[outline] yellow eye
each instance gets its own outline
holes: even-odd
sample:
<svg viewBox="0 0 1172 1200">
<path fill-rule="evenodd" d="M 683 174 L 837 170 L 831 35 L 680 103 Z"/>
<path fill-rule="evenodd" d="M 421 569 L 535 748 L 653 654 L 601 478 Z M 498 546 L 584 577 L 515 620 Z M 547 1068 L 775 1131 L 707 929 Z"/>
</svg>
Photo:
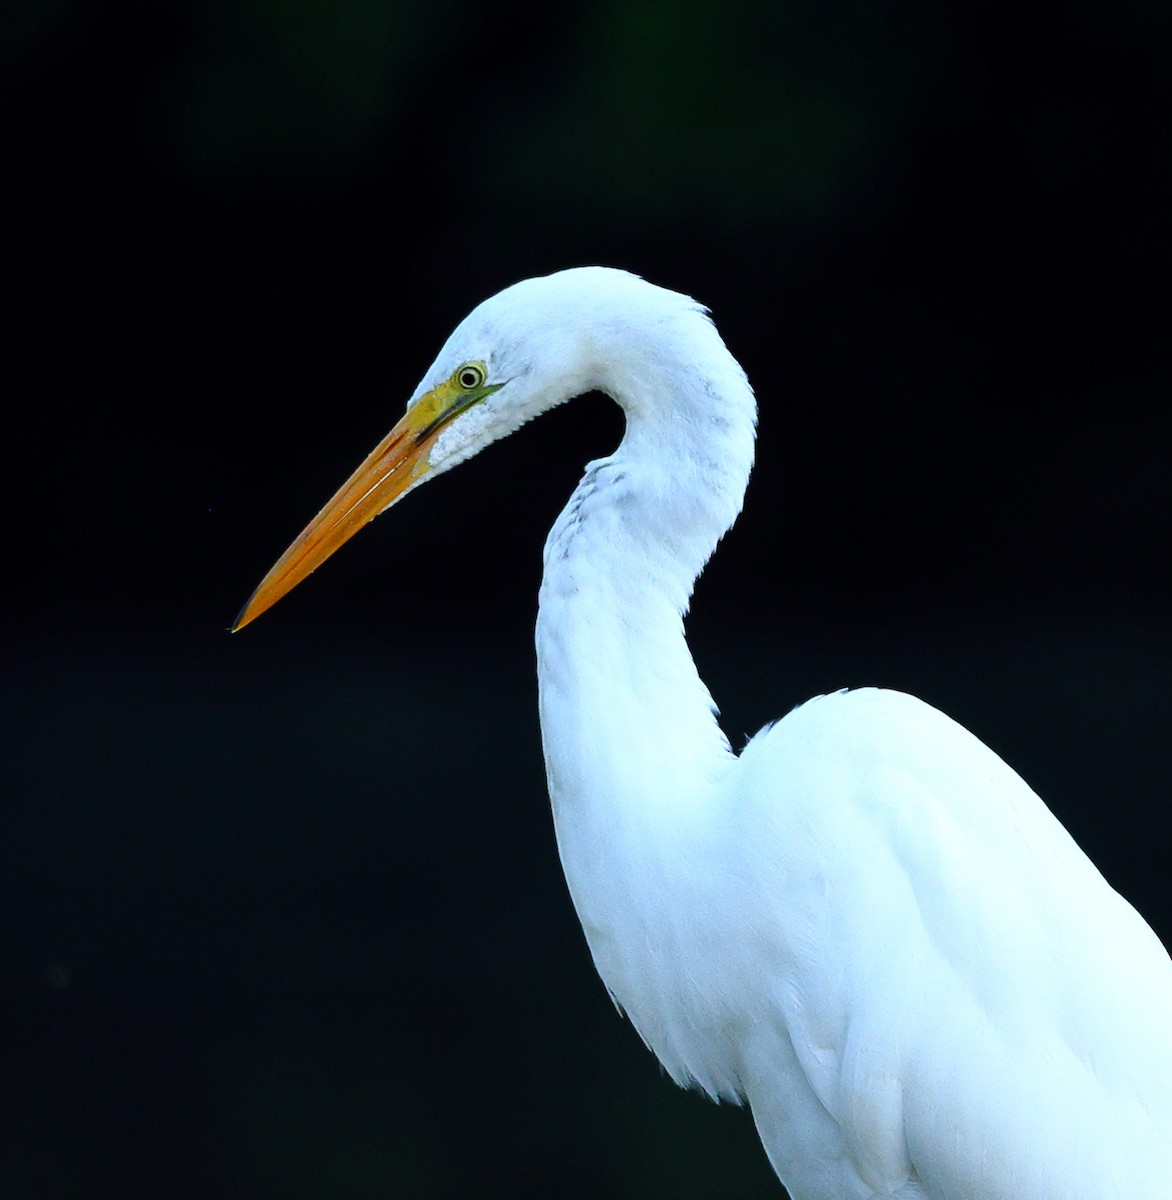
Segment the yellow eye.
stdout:
<svg viewBox="0 0 1172 1200">
<path fill-rule="evenodd" d="M 487 377 L 487 372 L 485 366 L 478 362 L 464 363 L 454 374 L 455 380 L 461 388 L 470 391 L 483 386 Z"/>
</svg>

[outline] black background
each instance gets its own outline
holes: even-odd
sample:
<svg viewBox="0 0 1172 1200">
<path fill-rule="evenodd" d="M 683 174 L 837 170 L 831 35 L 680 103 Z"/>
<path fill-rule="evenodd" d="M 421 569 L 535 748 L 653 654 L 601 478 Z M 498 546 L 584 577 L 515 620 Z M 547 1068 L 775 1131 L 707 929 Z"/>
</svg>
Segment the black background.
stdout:
<svg viewBox="0 0 1172 1200">
<path fill-rule="evenodd" d="M 1166 941 L 1172 936 L 1168 791 L 1169 240 L 1168 9 L 1160 4 L 1035 6 L 609 1 L 547 6 L 311 0 L 92 5 L 59 0 L 14 7 L 0 25 L 5 120 L 5 391 L 8 415 L 3 826 L 3 1138 L 0 1193 L 15 1197 L 779 1196 L 745 1114 L 709 1107 L 669 1086 L 596 982 L 560 877 L 541 773 L 531 641 L 542 539 L 583 465 L 622 436 L 618 413 L 597 395 L 565 407 L 405 502 L 245 634 L 225 633 L 235 611 L 283 547 L 392 423 L 444 337 L 474 303 L 515 279 L 589 261 L 620 265 L 704 300 L 756 386 L 761 408 L 759 456 L 744 515 L 701 582 L 688 629 L 734 742 L 815 692 L 876 682 L 916 692 L 969 726 L 1020 770 Z"/>
</svg>

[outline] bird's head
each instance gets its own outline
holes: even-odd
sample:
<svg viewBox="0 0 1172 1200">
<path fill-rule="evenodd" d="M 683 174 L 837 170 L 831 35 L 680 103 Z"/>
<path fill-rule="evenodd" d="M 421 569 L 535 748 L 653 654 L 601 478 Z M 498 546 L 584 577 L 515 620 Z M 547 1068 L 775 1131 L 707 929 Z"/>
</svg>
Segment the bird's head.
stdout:
<svg viewBox="0 0 1172 1200">
<path fill-rule="evenodd" d="M 411 398 L 405 414 L 297 538 L 261 582 L 237 617 L 233 630 L 248 624 L 304 579 L 363 526 L 425 480 L 461 462 L 559 402 L 599 386 L 594 340 L 607 311 L 614 312 L 616 293 L 661 292 L 633 276 L 607 268 L 580 268 L 516 284 L 479 305 L 454 330 Z"/>
</svg>

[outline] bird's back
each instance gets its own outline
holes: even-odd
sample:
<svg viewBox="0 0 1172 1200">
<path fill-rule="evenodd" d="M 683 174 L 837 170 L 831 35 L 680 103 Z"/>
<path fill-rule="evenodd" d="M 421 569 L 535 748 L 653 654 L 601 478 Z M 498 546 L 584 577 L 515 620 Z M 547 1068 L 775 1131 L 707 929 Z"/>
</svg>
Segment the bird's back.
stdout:
<svg viewBox="0 0 1172 1200">
<path fill-rule="evenodd" d="M 745 1033 L 743 1085 L 774 1166 L 798 1200 L 892 1195 L 947 1200 L 1067 1200 L 1110 1196 L 1136 1200 L 1172 1193 L 1172 960 L 1143 920 L 1106 882 L 1041 801 L 995 754 L 957 724 L 914 697 L 869 688 L 812 700 L 752 741 L 740 759 L 734 821 L 755 831 L 743 869 L 759 908 L 749 922 L 772 956 L 771 1013 Z"/>
</svg>

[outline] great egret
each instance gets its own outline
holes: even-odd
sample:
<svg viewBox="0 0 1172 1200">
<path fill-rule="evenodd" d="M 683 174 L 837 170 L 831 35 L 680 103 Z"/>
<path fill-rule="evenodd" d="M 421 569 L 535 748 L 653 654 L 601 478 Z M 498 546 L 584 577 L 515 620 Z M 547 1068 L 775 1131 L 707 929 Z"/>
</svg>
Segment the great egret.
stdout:
<svg viewBox="0 0 1172 1200">
<path fill-rule="evenodd" d="M 811 699 L 733 753 L 685 644 L 683 621 L 694 580 L 740 509 L 752 462 L 756 408 L 749 384 L 700 304 L 614 268 L 580 268 L 518 283 L 479 305 L 452 333 L 396 426 L 272 568 L 237 618 L 238 629 L 273 604 L 367 522 L 412 489 L 558 403 L 592 389 L 610 394 L 626 412 L 626 432 L 615 454 L 591 463 L 547 539 L 536 634 L 542 735 L 558 843 L 570 891 L 602 980 L 674 1080 L 723 1100 L 748 1103 L 772 1165 L 795 1200 L 1149 1200 L 1172 1195 L 1172 960 L 1142 918 L 1110 887 L 1035 793 L 976 737 L 915 697 L 870 688 Z"/>
</svg>

